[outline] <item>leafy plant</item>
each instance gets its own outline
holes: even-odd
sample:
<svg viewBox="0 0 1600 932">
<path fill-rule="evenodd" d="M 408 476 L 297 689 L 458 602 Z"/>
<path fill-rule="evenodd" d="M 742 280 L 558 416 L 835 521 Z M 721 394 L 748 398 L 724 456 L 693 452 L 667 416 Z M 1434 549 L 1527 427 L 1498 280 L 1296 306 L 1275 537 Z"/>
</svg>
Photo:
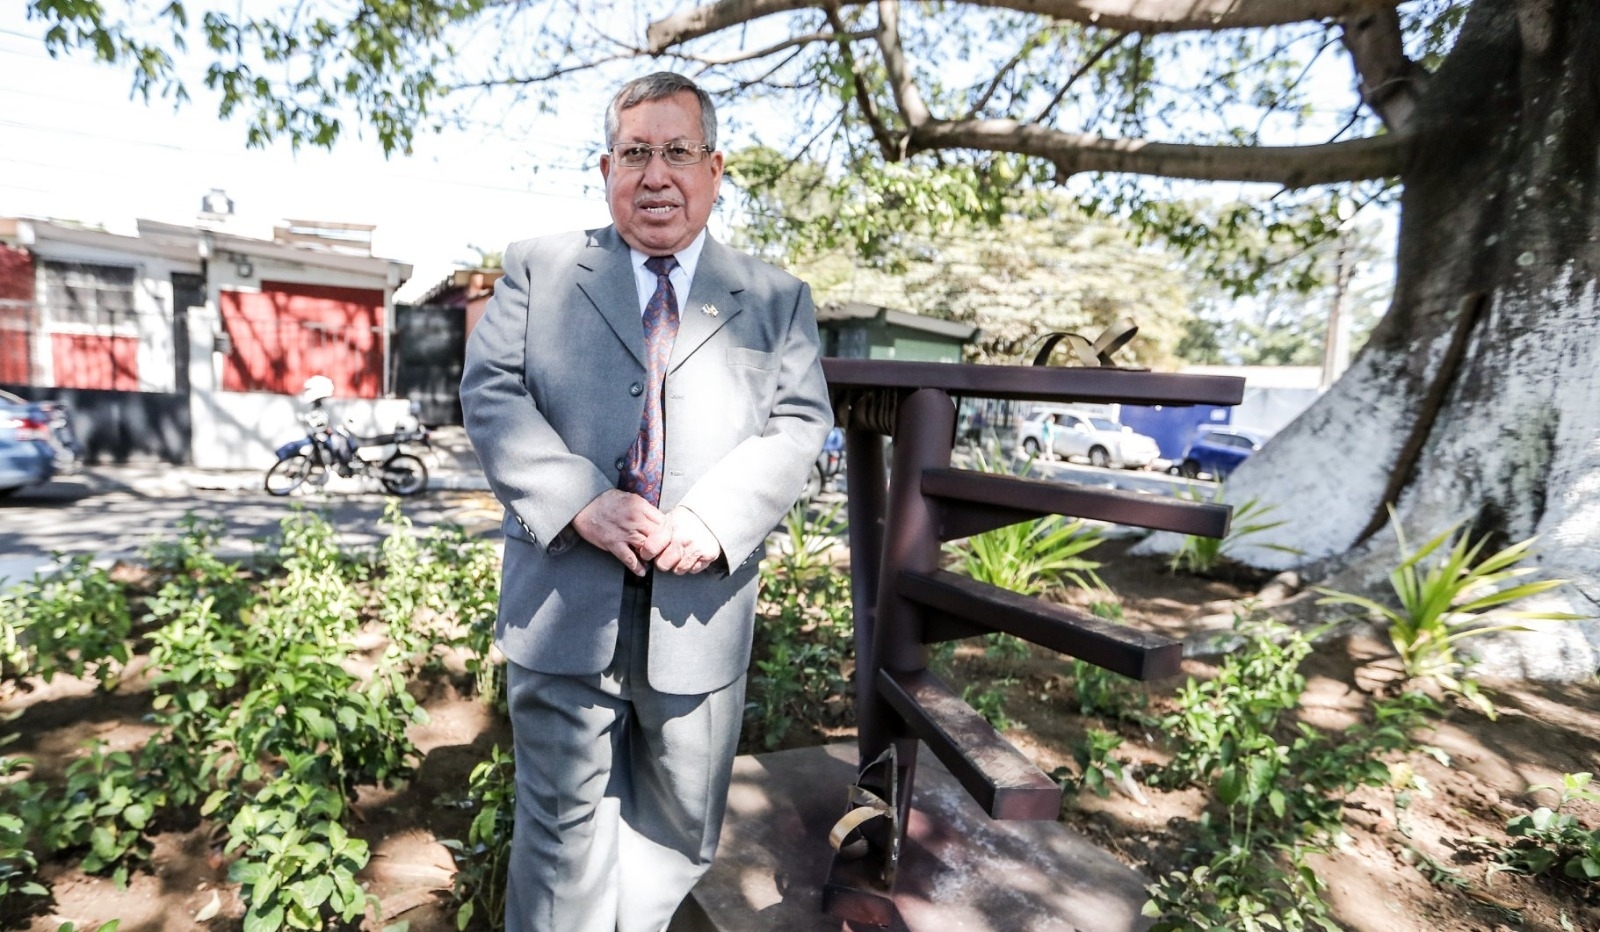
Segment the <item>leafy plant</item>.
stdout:
<svg viewBox="0 0 1600 932">
<path fill-rule="evenodd" d="M 1148 704 L 1148 697 L 1131 678 L 1080 659 L 1072 659 L 1071 668 L 1079 715 L 1099 715 L 1115 719 L 1139 720 Z M 1091 613 L 1106 620 L 1121 623 L 1123 616 L 1121 605 L 1115 601 L 1097 600 L 1090 604 Z"/>
<path fill-rule="evenodd" d="M 1103 541 L 1102 531 L 1080 519 L 1068 521 L 1058 516 L 1049 516 L 1041 519 L 1013 524 L 946 544 L 944 550 L 954 557 L 953 569 L 976 580 L 1025 595 L 1037 595 L 1052 587 L 1067 583 L 1089 591 L 1106 589 L 1096 572 L 1100 564 L 1083 556 Z M 980 471 L 995 473 L 1008 472 L 1002 459 L 991 460 L 979 451 L 973 460 Z"/>
<path fill-rule="evenodd" d="M 27 777 L 33 763 L 29 759 L 0 753 L 0 906 L 11 916 L 23 898 L 44 898 L 50 893 L 36 878 L 38 861 L 29 841 L 43 820 L 39 801 L 44 791 Z M 0 749 L 16 740 L 17 734 L 9 734 L 0 739 Z"/>
<path fill-rule="evenodd" d="M 106 689 L 113 688 L 129 658 L 128 642 L 132 621 L 126 597 L 104 568 L 94 566 L 90 554 L 74 555 L 50 575 L 39 575 L 0 595 L 0 661 L 23 674 L 38 675 L 47 682 L 60 672 L 73 677 L 92 673 Z"/>
<path fill-rule="evenodd" d="M 1329 914 L 1323 895 L 1326 885 L 1306 861 L 1300 849 L 1262 851 L 1238 844 L 1215 849 L 1204 864 L 1167 874 L 1149 887 L 1150 898 L 1143 907 L 1143 915 L 1156 919 L 1149 932 L 1208 932 L 1215 929 L 1243 932 L 1301 932 L 1308 929 L 1343 932 Z M 1281 853 L 1290 863 L 1280 868 L 1274 857 Z"/>
<path fill-rule="evenodd" d="M 189 516 L 176 543 L 150 546 L 145 553 L 160 587 L 146 597 L 154 736 L 136 753 L 97 746 L 69 766 L 59 789 L 30 782 L 23 759 L 0 756 L 0 901 L 48 894 L 35 878 L 38 855 L 81 851 L 84 870 L 111 873 L 120 882 L 149 851 L 148 830 L 164 813 L 199 803 L 197 814 L 226 826 L 225 850 L 238 856 L 229 875 L 242 885 L 248 930 L 347 928 L 373 904 L 355 877 L 368 858 L 366 844 L 348 836 L 349 803 L 360 785 L 390 785 L 410 775 L 417 755 L 406 728 L 426 718 L 403 677 L 441 646 L 460 647 L 486 660 L 498 580 L 493 546 L 448 529 L 418 536 L 395 508 L 389 511 L 394 539 L 373 558 L 342 552 L 332 528 L 322 516 L 298 510 L 281 523 L 281 542 L 259 572 L 215 557 L 219 523 Z M 15 588 L 0 600 L 0 654 L 8 674 L 94 673 L 121 668 L 131 635 L 125 586 L 84 560 L 69 562 L 60 575 Z M 354 644 L 364 630 L 391 635 L 392 648 L 373 661 Z"/>
<path fill-rule="evenodd" d="M 1262 503 L 1258 498 L 1252 498 L 1233 508 L 1229 531 L 1225 537 L 1215 538 L 1197 535 L 1185 535 L 1169 564 L 1171 571 L 1205 575 L 1213 573 L 1222 562 L 1228 550 L 1247 538 L 1281 526 L 1285 522 L 1263 520 L 1276 506 Z M 1217 483 L 1209 496 L 1192 485 L 1179 492 L 1180 496 L 1196 502 L 1221 503 L 1224 496 L 1223 484 Z M 1266 548 L 1298 555 L 1300 550 L 1285 545 L 1267 544 Z"/>
<path fill-rule="evenodd" d="M 1366 597 L 1327 588 L 1318 589 L 1326 597 L 1318 604 L 1348 604 L 1386 625 L 1391 642 L 1408 678 L 1433 680 L 1446 689 L 1461 694 L 1491 716 L 1495 709 L 1463 673 L 1470 667 L 1471 659 L 1457 650 L 1461 641 L 1492 633 L 1527 629 L 1521 622 L 1533 620 L 1576 620 L 1582 616 L 1556 611 L 1510 609 L 1507 605 L 1561 586 L 1565 580 L 1518 581 L 1536 573 L 1536 568 L 1517 565 L 1533 555 L 1533 537 L 1486 555 L 1487 536 L 1471 541 L 1458 522 L 1411 551 L 1400 524 L 1390 509 L 1403 561 L 1388 575 L 1400 607 L 1393 608 Z"/>
<path fill-rule="evenodd" d="M 489 759 L 478 764 L 470 776 L 467 803 L 477 809 L 465 842 L 452 839 L 440 842 L 452 851 L 457 868 L 452 893 L 457 904 L 456 923 L 458 929 L 466 929 L 479 915 L 491 930 L 503 928 L 505 894 L 515 807 L 514 759 L 496 745 L 491 750 Z"/>
<path fill-rule="evenodd" d="M 341 823 L 346 803 L 341 793 L 325 785 L 311 771 L 319 767 L 314 755 L 292 755 L 282 775 L 266 784 L 230 821 L 228 850 L 242 853 L 229 869 L 228 880 L 239 883 L 247 908 L 243 924 L 244 932 L 280 932 L 284 929 L 319 930 L 330 927 L 336 918 L 347 925 L 362 915 L 372 900 L 355 876 L 370 858 L 366 842 L 350 837 Z"/>
<path fill-rule="evenodd" d="M 1531 875 L 1557 871 L 1565 876 L 1590 884 L 1600 883 L 1600 829 L 1591 829 L 1570 813 L 1562 811 L 1575 801 L 1600 803 L 1600 793 L 1590 788 L 1593 775 L 1588 772 L 1564 774 L 1558 802 L 1554 808 L 1540 807 L 1528 814 L 1516 817 L 1508 823 L 1507 834 L 1521 840 L 1500 853 L 1500 860 L 1514 869 Z M 1530 787 L 1530 793 L 1558 788 L 1542 784 Z"/>
<path fill-rule="evenodd" d="M 1079 771 L 1075 776 L 1064 768 L 1058 769 L 1054 775 L 1059 780 L 1071 779 L 1078 790 L 1089 789 L 1102 798 L 1109 796 L 1112 787 L 1126 778 L 1123 764 L 1110 755 L 1121 746 L 1124 740 L 1116 734 L 1099 729 L 1090 728 L 1074 748 L 1073 755 Z"/>
<path fill-rule="evenodd" d="M 1392 785 L 1390 768 L 1381 758 L 1416 746 L 1410 734 L 1436 708 L 1424 694 L 1412 692 L 1375 705 L 1373 720 L 1329 736 L 1293 718 L 1306 682 L 1297 669 L 1312 647 L 1307 634 L 1239 620 L 1238 626 L 1250 635 L 1246 646 L 1224 658 L 1214 679 L 1200 684 L 1191 679 L 1177 697 L 1177 710 L 1160 724 L 1174 744 L 1172 761 L 1154 776 L 1161 784 L 1212 786 L 1225 818 L 1202 817 L 1194 865 L 1171 873 L 1151 886 L 1145 914 L 1158 920 L 1152 929 L 1336 929 L 1322 899 L 1323 885 L 1305 861 L 1308 853 L 1327 850 L 1341 837 L 1344 797 L 1357 787 Z"/>
<path fill-rule="evenodd" d="M 854 664 L 854 627 L 849 576 L 834 564 L 829 553 L 846 530 L 836 505 L 812 519 L 803 505 L 797 505 L 785 519 L 786 537 L 761 568 L 761 588 L 745 714 L 745 742 L 769 750 L 781 746 L 798 721 L 844 720 L 849 707 L 850 685 L 848 674 Z"/>
<path fill-rule="evenodd" d="M 1017 723 L 1009 717 L 1005 710 L 1005 688 L 1015 684 L 1015 678 L 1002 678 L 981 686 L 967 683 L 962 690 L 962 699 L 976 712 L 984 718 L 997 730 L 1004 730 L 1014 727 Z"/>
<path fill-rule="evenodd" d="M 166 797 L 160 783 L 143 776 L 132 754 L 120 751 L 108 752 L 103 744 L 97 744 L 67 768 L 65 789 L 59 802 L 47 807 L 48 816 L 41 828 L 44 850 L 51 852 L 88 848 L 79 865 L 88 873 L 100 873 L 110 868 L 119 887 L 125 885 L 130 862 L 147 861 L 151 848 L 143 836 L 157 812 L 165 807 Z"/>
<path fill-rule="evenodd" d="M 957 558 L 953 569 L 976 580 L 1026 595 L 1035 595 L 1064 582 L 1086 589 L 1103 589 L 1104 585 L 1096 573 L 1099 563 L 1081 556 L 1102 542 L 1102 533 L 1079 518 L 1068 521 L 1056 515 L 997 529 L 946 545 L 946 550 Z"/>
</svg>

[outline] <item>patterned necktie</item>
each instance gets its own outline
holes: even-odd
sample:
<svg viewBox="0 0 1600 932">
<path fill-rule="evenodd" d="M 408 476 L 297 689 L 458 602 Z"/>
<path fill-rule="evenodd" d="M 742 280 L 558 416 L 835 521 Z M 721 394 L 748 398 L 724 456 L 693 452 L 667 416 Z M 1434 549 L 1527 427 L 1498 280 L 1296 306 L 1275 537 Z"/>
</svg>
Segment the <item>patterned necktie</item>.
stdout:
<svg viewBox="0 0 1600 932">
<path fill-rule="evenodd" d="M 642 318 L 645 339 L 646 373 L 645 404 L 638 436 L 630 449 L 619 487 L 639 495 L 654 505 L 659 505 L 662 488 L 664 449 L 663 392 L 665 375 L 679 323 L 679 314 L 675 294 L 668 275 L 679 264 L 673 256 L 647 258 L 645 268 L 657 276 L 656 289 L 646 305 Z"/>
</svg>

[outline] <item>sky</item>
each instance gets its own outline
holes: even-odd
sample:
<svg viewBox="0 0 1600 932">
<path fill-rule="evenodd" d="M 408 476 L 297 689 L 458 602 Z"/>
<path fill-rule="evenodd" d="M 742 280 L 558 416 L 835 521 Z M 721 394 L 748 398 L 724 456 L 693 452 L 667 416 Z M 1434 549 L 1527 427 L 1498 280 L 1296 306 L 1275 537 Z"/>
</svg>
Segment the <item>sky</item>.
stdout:
<svg viewBox="0 0 1600 932">
<path fill-rule="evenodd" d="M 139 218 L 187 225 L 196 221 L 203 196 L 220 188 L 235 202 L 230 229 L 243 235 L 270 238 L 272 226 L 288 219 L 374 224 L 373 253 L 414 265 L 412 281 L 399 292 L 401 300 L 425 291 L 455 268 L 476 263 L 479 249 L 497 252 L 514 240 L 561 230 L 599 226 L 609 221 L 597 170 L 601 114 L 587 110 L 580 118 L 540 117 L 530 138 L 508 138 L 498 131 L 419 137 L 414 156 L 385 159 L 375 139 L 344 138 L 331 151 L 278 145 L 264 151 L 245 148 L 245 123 L 221 120 L 201 81 L 189 81 L 194 99 L 175 113 L 171 101 L 130 99 L 130 73 L 80 55 L 52 60 L 44 50 L 39 23 L 26 20 L 22 4 L 0 4 L 0 215 L 76 221 L 131 235 Z"/>
</svg>

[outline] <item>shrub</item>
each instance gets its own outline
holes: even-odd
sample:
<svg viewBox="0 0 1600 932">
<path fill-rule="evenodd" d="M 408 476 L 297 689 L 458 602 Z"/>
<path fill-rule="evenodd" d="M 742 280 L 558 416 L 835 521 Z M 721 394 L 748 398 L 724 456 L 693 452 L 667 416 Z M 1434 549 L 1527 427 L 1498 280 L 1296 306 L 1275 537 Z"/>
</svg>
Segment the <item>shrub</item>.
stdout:
<svg viewBox="0 0 1600 932">
<path fill-rule="evenodd" d="M 1592 773 L 1564 774 L 1558 802 L 1554 808 L 1540 807 L 1528 814 L 1516 817 L 1508 823 L 1507 834 L 1520 840 L 1500 853 L 1500 860 L 1513 869 L 1530 874 L 1556 872 L 1587 884 L 1600 883 L 1600 829 L 1591 829 L 1573 815 L 1562 810 L 1575 801 L 1600 803 L 1600 792 L 1590 789 Z M 1543 784 L 1530 787 L 1530 793 L 1558 788 Z"/>
<path fill-rule="evenodd" d="M 785 519 L 785 543 L 761 565 L 761 592 L 755 631 L 745 713 L 745 742 L 769 751 L 786 743 L 797 723 L 845 719 L 851 706 L 849 674 L 854 664 L 853 607 L 849 575 L 832 563 L 829 552 L 846 530 L 836 505 L 812 519 L 803 504 L 794 507 Z"/>
<path fill-rule="evenodd" d="M 1493 706 L 1464 674 L 1472 661 L 1456 649 L 1463 640 L 1492 633 L 1525 629 L 1522 620 L 1576 620 L 1582 616 L 1553 611 L 1508 609 L 1507 605 L 1562 585 L 1564 580 L 1515 581 L 1535 573 L 1536 569 L 1517 565 L 1532 555 L 1533 537 L 1484 556 L 1487 536 L 1471 542 L 1458 523 L 1437 534 L 1414 551 L 1409 549 L 1403 530 L 1390 509 L 1403 561 L 1388 576 L 1400 607 L 1393 608 L 1366 597 L 1331 589 L 1318 589 L 1326 597 L 1318 604 L 1348 604 L 1384 624 L 1407 677 L 1431 680 L 1473 702 L 1487 714 L 1494 715 Z M 1437 553 L 1431 565 L 1424 562 Z"/>
<path fill-rule="evenodd" d="M 1234 508 L 1228 534 L 1220 539 L 1197 535 L 1185 535 L 1179 548 L 1173 555 L 1169 567 L 1172 572 L 1186 572 L 1202 576 L 1213 573 L 1221 564 L 1228 550 L 1244 539 L 1283 525 L 1283 521 L 1266 521 L 1265 518 L 1276 506 L 1261 503 L 1258 498 L 1252 498 Z M 1195 502 L 1222 503 L 1224 491 L 1223 485 L 1218 483 L 1209 497 L 1191 485 L 1181 492 L 1181 496 Z M 1266 548 L 1293 554 L 1302 553 L 1296 548 L 1270 543 Z"/>
<path fill-rule="evenodd" d="M 458 929 L 464 929 L 480 914 L 483 924 L 494 931 L 503 928 L 505 896 L 515 809 L 514 760 L 497 745 L 491 751 L 489 759 L 478 764 L 471 773 L 466 804 L 477 809 L 465 841 L 451 839 L 440 842 L 452 851 L 457 868 L 451 895 L 457 905 L 456 924 Z"/>
</svg>

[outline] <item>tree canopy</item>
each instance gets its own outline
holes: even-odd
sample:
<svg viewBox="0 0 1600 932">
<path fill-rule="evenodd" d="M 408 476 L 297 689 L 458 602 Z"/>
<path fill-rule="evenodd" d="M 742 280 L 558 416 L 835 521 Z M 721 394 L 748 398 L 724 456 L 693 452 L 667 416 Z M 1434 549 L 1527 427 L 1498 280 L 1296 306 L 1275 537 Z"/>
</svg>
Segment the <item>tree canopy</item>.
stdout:
<svg viewBox="0 0 1600 932">
<path fill-rule="evenodd" d="M 977 221 L 1002 235 L 1027 212 L 1030 194 L 1061 187 L 1088 214 L 1119 217 L 1191 258 L 1224 293 L 1247 292 L 1275 282 L 1310 288 L 1327 276 L 1324 245 L 1349 235 L 1369 203 L 1400 207 L 1393 302 L 1345 377 L 1229 479 L 1229 499 L 1274 504 L 1283 523 L 1236 555 L 1265 567 L 1296 563 L 1348 590 L 1381 580 L 1396 557 L 1391 521 L 1418 540 L 1460 522 L 1498 546 L 1542 533 L 1557 542 L 1541 565 L 1571 582 L 1552 597 L 1579 615 L 1600 616 L 1600 526 L 1588 505 L 1600 470 L 1600 419 L 1593 402 L 1600 355 L 1600 34 L 1600 5 L 1590 0 L 718 0 L 699 3 L 555 0 L 316 0 L 264 14 L 210 9 L 194 24 L 180 2 L 137 0 L 117 19 L 96 0 L 28 0 L 30 14 L 48 22 L 51 53 L 87 52 L 132 69 L 136 93 L 186 96 L 170 53 L 187 46 L 209 63 L 204 79 L 224 115 L 244 117 L 249 141 L 330 145 L 352 126 L 371 129 L 386 149 L 403 151 L 418 132 L 448 128 L 466 109 L 546 108 L 562 115 L 574 92 L 660 67 L 687 72 L 730 103 L 740 141 L 775 151 L 741 181 L 755 203 L 835 205 L 837 209 L 756 211 L 763 246 L 803 256 L 847 244 L 856 257 L 914 268 L 905 248 Z M 1525 653 L 1516 664 L 1588 677 L 1600 666 L 1600 622 Z"/>
<path fill-rule="evenodd" d="M 1384 198 L 1404 158 L 1411 99 L 1459 26 L 1466 0 L 986 0 L 944 3 L 724 0 L 699 5 L 561 0 L 509 4 L 478 0 L 333 0 L 284 6 L 213 7 L 194 12 L 180 0 L 136 0 L 119 16 L 96 0 L 28 0 L 29 15 L 47 23 L 50 54 L 84 52 L 131 69 L 135 94 L 186 101 L 197 92 L 173 57 L 184 53 L 205 63 L 203 82 L 222 116 L 242 120 L 248 144 L 333 145 L 352 130 L 372 133 L 387 152 L 407 151 L 417 133 L 446 130 L 467 111 L 561 106 L 586 74 L 605 80 L 659 66 L 690 72 L 724 99 L 741 101 L 753 136 L 788 159 L 826 166 L 816 179 L 844 209 L 805 219 L 773 219 L 768 234 L 793 249 L 846 242 L 871 259 L 893 232 L 919 224 L 997 222 L 1017 189 L 1072 184 L 1084 208 L 1122 217 L 1205 259 L 1204 266 L 1236 292 L 1261 286 L 1274 259 L 1248 243 L 1279 241 L 1302 247 L 1331 238 L 1346 207 Z M 1224 195 L 1213 209 L 1197 211 L 1152 178 L 1270 185 L 1261 196 Z M 1360 83 L 1332 52 L 1342 46 L 1359 67 Z M 1206 251 L 1224 240 L 1240 245 L 1214 258 Z M 759 109 L 765 100 L 781 110 L 781 120 Z M 1307 187 L 1338 185 L 1308 197 Z"/>
</svg>

